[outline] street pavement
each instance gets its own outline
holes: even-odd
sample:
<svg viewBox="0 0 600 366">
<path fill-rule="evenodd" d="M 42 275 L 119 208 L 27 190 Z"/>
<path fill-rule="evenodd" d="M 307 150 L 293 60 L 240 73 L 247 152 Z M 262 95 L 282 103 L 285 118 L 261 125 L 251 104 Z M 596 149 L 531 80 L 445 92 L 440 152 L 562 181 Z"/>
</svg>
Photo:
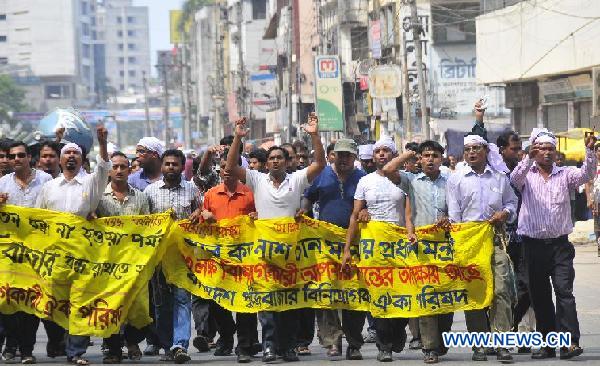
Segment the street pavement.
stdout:
<svg viewBox="0 0 600 366">
<path fill-rule="evenodd" d="M 588 365 L 600 365 L 600 261 L 596 244 L 576 245 L 575 269 L 576 271 L 575 290 L 581 333 L 581 345 L 584 349 L 584 354 L 573 361 L 561 361 L 557 358 L 552 360 L 532 360 L 529 355 L 515 355 L 516 363 L 522 364 L 555 365 L 571 362 Z M 190 353 L 192 357 L 190 364 L 204 364 L 212 366 L 231 365 L 236 363 L 236 356 L 222 357 L 216 357 L 209 353 L 199 353 L 190 345 Z M 305 365 L 323 365 L 346 360 L 342 357 L 334 360 L 329 360 L 326 355 L 326 350 L 320 347 L 316 339 L 311 346 L 312 355 L 302 357 L 300 362 L 293 363 L 298 366 Z M 464 349 L 451 349 L 447 355 L 440 358 L 441 363 L 449 365 L 462 365 L 466 363 L 472 363 L 470 350 Z M 38 359 L 38 363 L 65 364 L 66 358 L 48 359 L 45 354 L 46 334 L 41 326 L 38 335 L 38 340 L 34 354 Z M 409 365 L 423 365 L 421 351 L 408 350 L 408 345 L 401 354 L 394 354 L 394 362 Z M 376 363 L 377 350 L 374 344 L 366 344 L 362 350 L 364 361 L 346 361 L 356 365 L 366 365 Z M 100 349 L 101 339 L 93 339 L 95 345 L 89 348 L 86 355 L 94 365 L 102 363 L 102 355 Z M 463 313 L 459 313 L 455 315 L 453 331 L 466 331 Z M 161 364 L 158 357 L 144 357 L 141 361 L 134 363 L 140 365 L 147 364 Z M 494 356 L 488 356 L 488 363 L 498 363 Z M 253 364 L 261 364 L 260 354 L 254 359 Z M 124 364 L 133 363 L 125 359 Z M 141 344 L 142 351 L 146 344 Z"/>
</svg>

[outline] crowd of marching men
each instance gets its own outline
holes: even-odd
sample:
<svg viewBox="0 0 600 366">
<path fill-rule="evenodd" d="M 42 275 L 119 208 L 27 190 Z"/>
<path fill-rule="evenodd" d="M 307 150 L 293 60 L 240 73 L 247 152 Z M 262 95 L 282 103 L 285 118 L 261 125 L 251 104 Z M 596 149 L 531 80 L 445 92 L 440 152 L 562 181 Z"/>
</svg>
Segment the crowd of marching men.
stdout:
<svg viewBox="0 0 600 366">
<path fill-rule="evenodd" d="M 557 138 L 545 129 L 533 129 L 528 149 L 523 151 L 521 139 L 515 132 L 506 132 L 495 141 L 489 141 L 483 123 L 484 111 L 479 103 L 475 104 L 476 126 L 464 139 L 463 157 L 446 156 L 444 147 L 434 141 L 407 144 L 401 154 L 390 138 L 359 146 L 353 139 L 340 139 L 324 148 L 319 135 L 318 118 L 312 114 L 302 130 L 310 136 L 312 151 L 302 142 L 288 143 L 262 150 L 243 142 L 247 132 L 245 119 L 237 121 L 234 133 L 196 158 L 175 149 L 167 149 L 155 136 L 139 139 L 134 162 L 119 151 L 108 151 L 107 132 L 101 125 L 97 129 L 99 149 L 94 172 L 85 167 L 86 153 L 75 143 L 42 142 L 35 157 L 24 142 L 3 140 L 0 151 L 0 203 L 72 213 L 85 218 L 158 213 L 173 209 L 177 219 L 210 222 L 245 215 L 260 219 L 307 215 L 348 229 L 341 268 L 350 272 L 354 265 L 349 249 L 359 239 L 358 223 L 372 220 L 396 224 L 407 228 L 409 240 L 416 240 L 415 227 L 433 224 L 445 229 L 454 223 L 487 221 L 494 226 L 494 300 L 489 309 L 464 311 L 468 332 L 540 331 L 543 335 L 555 331 L 571 333 L 572 346 L 558 350 L 561 360 L 581 355 L 579 326 L 573 290 L 574 274 L 574 248 L 567 238 L 572 229 L 570 192 L 587 184 L 593 192 L 597 169 L 596 138 L 586 137 L 586 157 L 580 168 L 557 165 Z M 155 356 L 166 362 L 183 363 L 190 361 L 191 345 L 199 352 L 214 352 L 215 357 L 235 354 L 239 363 L 251 362 L 260 353 L 264 363 L 282 359 L 288 363 L 310 354 L 315 334 L 331 359 L 362 360 L 361 348 L 365 342 L 377 343 L 379 362 L 388 362 L 408 344 L 410 349 L 422 350 L 425 363 L 436 363 L 448 352 L 440 335 L 452 329 L 453 313 L 417 318 L 374 318 L 366 312 L 347 310 L 297 309 L 278 312 L 263 311 L 257 314 L 232 313 L 211 300 L 200 298 L 167 283 L 159 270 L 150 281 L 150 313 L 155 322 L 141 330 L 125 324 L 121 332 L 103 340 L 104 363 L 109 364 Z M 0 347 L 4 363 L 36 364 L 33 354 L 40 318 L 20 312 L 0 315 Z M 41 319 L 48 337 L 46 351 L 48 358 L 65 357 L 72 364 L 87 365 L 86 351 L 90 343 L 89 337 L 73 335 L 48 319 Z M 472 361 L 484 361 L 493 356 L 503 363 L 513 363 L 512 349 L 473 348 Z M 548 347 L 535 350 L 520 348 L 519 353 L 531 353 L 532 359 L 555 359 L 557 350 Z M 259 340 L 258 322 L 263 333 Z M 145 351 L 138 346 L 145 340 Z M 412 338 L 407 340 L 407 326 Z"/>
</svg>

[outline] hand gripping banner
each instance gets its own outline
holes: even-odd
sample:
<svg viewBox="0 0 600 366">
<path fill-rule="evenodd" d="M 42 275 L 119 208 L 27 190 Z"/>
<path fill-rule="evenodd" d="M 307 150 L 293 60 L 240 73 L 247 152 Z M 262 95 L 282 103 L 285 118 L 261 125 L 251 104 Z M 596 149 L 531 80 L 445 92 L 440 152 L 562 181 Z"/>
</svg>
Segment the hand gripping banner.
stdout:
<svg viewBox="0 0 600 366">
<path fill-rule="evenodd" d="M 166 241 L 162 239 L 168 232 L 172 222 L 169 213 L 145 216 L 125 216 L 105 218 L 89 221 L 70 214 L 12 206 L 0 207 L 0 312 L 8 314 L 21 311 L 54 321 L 74 335 L 91 335 L 105 337 L 118 332 L 125 321 L 140 329 L 151 322 L 148 309 L 148 283 L 166 248 Z"/>
<path fill-rule="evenodd" d="M 214 225 L 203 224 L 193 225 L 185 220 L 172 226 L 169 239 L 170 245 L 163 260 L 163 270 L 168 281 L 201 297 L 212 299 L 225 308 L 237 312 L 278 311 L 306 307 L 332 309 L 351 309 L 369 311 L 376 317 L 412 317 L 484 308 L 490 304 L 493 296 L 493 278 L 491 268 L 491 258 L 493 250 L 493 229 L 488 223 L 470 223 L 454 225 L 449 233 L 430 226 L 417 229 L 418 242 L 412 243 L 407 240 L 405 229 L 388 223 L 376 222 L 361 225 L 360 241 L 353 251 L 354 270 L 348 273 L 340 270 L 346 231 L 331 224 L 306 218 L 297 224 L 292 218 L 253 221 L 246 216 L 230 220 L 224 220 Z"/>
</svg>

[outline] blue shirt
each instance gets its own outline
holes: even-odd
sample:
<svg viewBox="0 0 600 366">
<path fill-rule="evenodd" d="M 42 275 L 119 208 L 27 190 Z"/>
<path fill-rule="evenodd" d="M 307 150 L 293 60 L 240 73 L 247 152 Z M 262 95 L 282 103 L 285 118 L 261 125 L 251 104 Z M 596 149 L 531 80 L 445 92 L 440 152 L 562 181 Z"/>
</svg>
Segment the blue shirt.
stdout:
<svg viewBox="0 0 600 366">
<path fill-rule="evenodd" d="M 348 228 L 350 219 L 353 209 L 354 197 L 357 185 L 359 181 L 366 173 L 359 169 L 354 169 L 347 178 L 345 182 L 341 185 L 336 173 L 331 166 L 327 166 L 317 177 L 309 188 L 305 191 L 305 197 L 312 202 L 319 202 L 319 219 L 334 224 L 343 228 Z"/>
<path fill-rule="evenodd" d="M 508 224 L 512 222 L 516 219 L 516 215 L 518 200 L 505 173 L 495 171 L 488 164 L 481 175 L 474 172 L 471 167 L 467 166 L 453 174 L 449 177 L 447 185 L 447 197 L 449 218 L 453 222 L 463 222 L 486 221 L 490 219 L 495 212 L 506 210 L 509 214 Z"/>
<path fill-rule="evenodd" d="M 128 182 L 132 187 L 137 189 L 143 192 L 147 186 L 157 181 L 162 180 L 162 173 L 158 180 L 154 181 L 154 182 L 150 180 L 146 174 L 145 174 L 143 169 L 140 169 L 140 170 L 130 175 L 128 179 Z"/>
<path fill-rule="evenodd" d="M 416 227 L 434 224 L 442 217 L 447 215 L 448 210 L 446 200 L 446 188 L 448 177 L 442 173 L 433 181 L 424 173 L 413 174 L 411 173 L 403 173 L 407 175 L 410 181 L 409 191 L 409 195 L 411 202 L 412 214 L 413 222 Z"/>
</svg>

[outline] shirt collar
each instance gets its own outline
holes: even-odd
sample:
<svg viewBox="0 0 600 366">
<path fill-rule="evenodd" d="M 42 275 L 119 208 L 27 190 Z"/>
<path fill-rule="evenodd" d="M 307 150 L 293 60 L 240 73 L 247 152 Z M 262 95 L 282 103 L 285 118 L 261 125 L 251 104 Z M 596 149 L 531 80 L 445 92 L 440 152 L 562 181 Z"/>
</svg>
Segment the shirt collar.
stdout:
<svg viewBox="0 0 600 366">
<path fill-rule="evenodd" d="M 74 178 L 69 181 L 67 181 L 67 180 L 63 173 L 60 174 L 58 178 L 62 179 L 61 180 L 60 184 L 70 183 L 70 182 L 74 181 L 79 184 L 83 184 L 83 178 L 87 175 L 83 175 L 80 173 L 78 173 Z"/>
<path fill-rule="evenodd" d="M 471 166 L 468 165 L 464 167 L 462 173 L 466 176 L 473 174 L 477 175 L 477 173 L 473 170 Z M 488 172 L 492 174 L 493 170 L 488 163 L 486 166 L 482 175 L 488 173 Z"/>
<path fill-rule="evenodd" d="M 430 180 L 428 176 L 424 173 L 422 172 L 415 175 L 415 179 L 420 180 Z M 442 180 L 446 179 L 446 176 L 440 170 L 440 173 L 436 179 L 431 182 L 436 182 L 442 179 Z"/>
<path fill-rule="evenodd" d="M 162 179 L 158 181 L 158 187 L 159 189 L 166 188 L 165 185 L 164 179 Z M 178 187 L 183 188 L 185 188 L 184 183 L 183 177 L 179 183 Z"/>
<path fill-rule="evenodd" d="M 110 195 L 113 193 L 112 184 L 110 183 L 109 182 L 106 188 L 105 187 L 104 195 Z M 129 183 L 128 185 L 128 191 L 127 195 L 129 196 L 133 196 L 135 194 L 134 189 Z"/>
<path fill-rule="evenodd" d="M 234 194 L 244 195 L 247 193 L 242 189 L 243 187 L 244 186 L 240 183 L 242 182 L 237 182 L 235 189 L 233 193 Z M 227 192 L 226 187 L 224 183 L 222 183 L 217 186 L 217 193 L 220 194 L 226 194 Z"/>
<path fill-rule="evenodd" d="M 556 164 L 553 164 L 553 168 L 551 174 L 550 172 L 550 176 L 555 175 L 566 168 L 566 167 L 563 166 L 561 167 L 556 166 Z M 538 173 L 540 169 L 539 168 L 537 165 L 537 163 L 535 163 L 531 169 L 535 172 Z"/>
</svg>

